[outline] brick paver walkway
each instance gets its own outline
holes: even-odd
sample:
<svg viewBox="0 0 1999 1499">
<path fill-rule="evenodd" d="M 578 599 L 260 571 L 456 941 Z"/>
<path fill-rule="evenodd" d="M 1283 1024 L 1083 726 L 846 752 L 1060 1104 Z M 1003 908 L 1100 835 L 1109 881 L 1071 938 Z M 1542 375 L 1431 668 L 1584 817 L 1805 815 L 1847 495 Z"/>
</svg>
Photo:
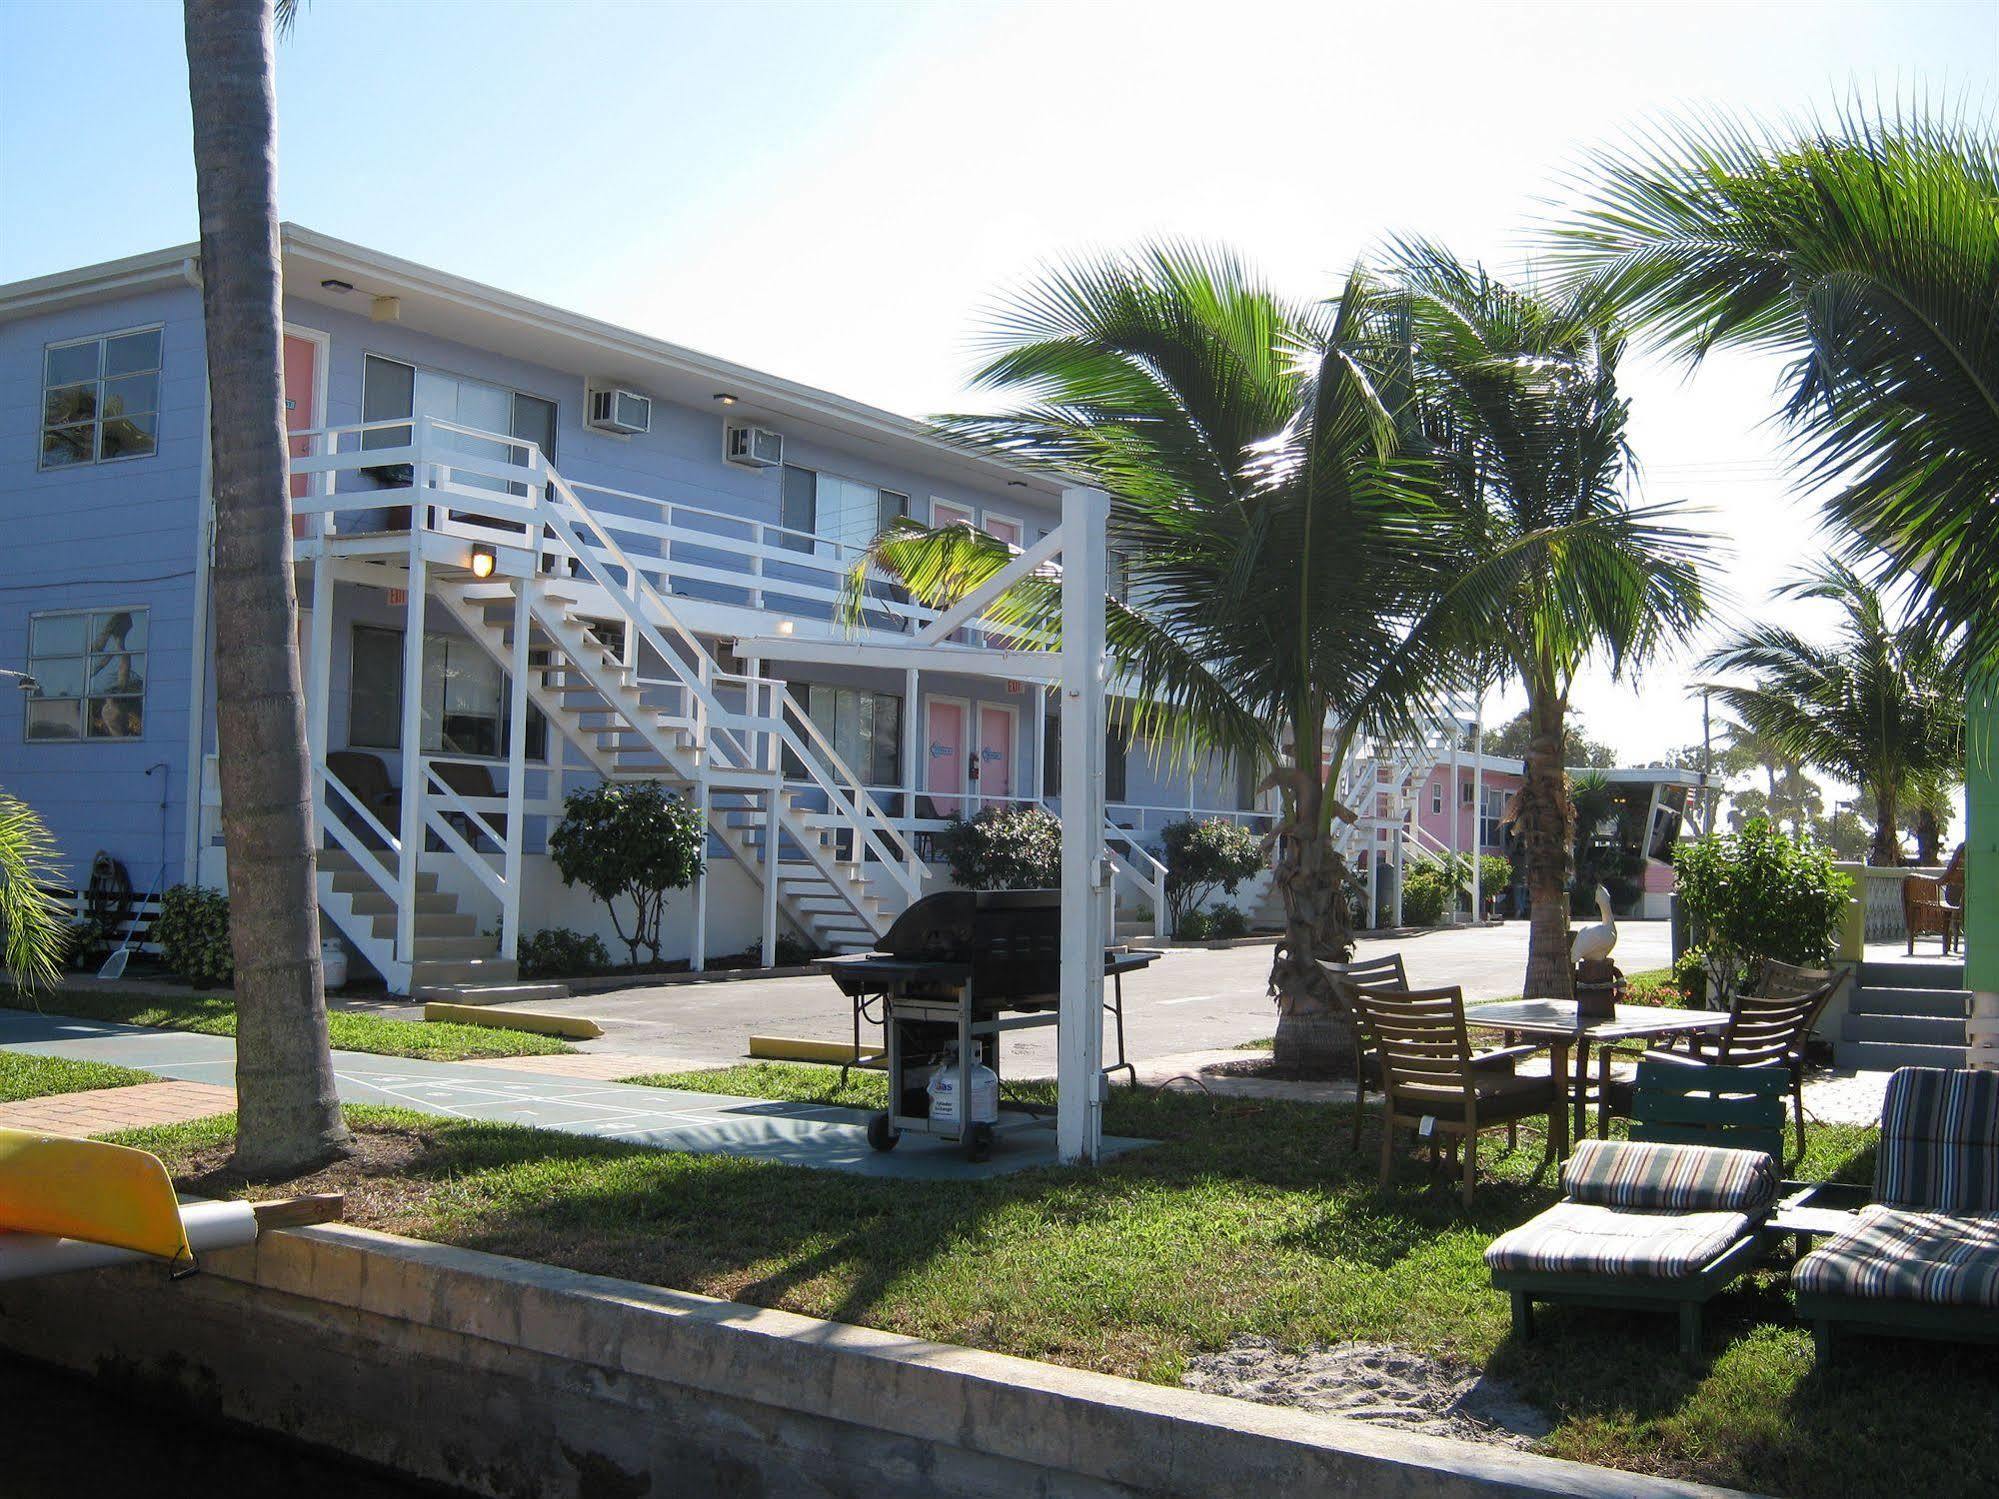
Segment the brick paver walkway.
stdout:
<svg viewBox="0 0 1999 1499">
<path fill-rule="evenodd" d="M 77 1137 L 84 1137 L 142 1127 L 185 1122 L 234 1111 L 237 1102 L 234 1088 L 203 1083 L 175 1080 L 54 1095 L 0 1105 L 0 1127 Z"/>
</svg>

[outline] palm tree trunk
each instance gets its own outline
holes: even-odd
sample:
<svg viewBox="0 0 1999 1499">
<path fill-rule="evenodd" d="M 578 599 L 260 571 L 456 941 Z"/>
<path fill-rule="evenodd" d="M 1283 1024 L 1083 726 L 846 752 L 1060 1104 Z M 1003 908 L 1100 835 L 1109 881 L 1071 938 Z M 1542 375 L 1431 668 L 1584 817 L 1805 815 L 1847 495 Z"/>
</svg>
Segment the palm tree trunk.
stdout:
<svg viewBox="0 0 1999 1499">
<path fill-rule="evenodd" d="M 1351 1074 L 1353 1066 L 1351 1027 L 1317 961 L 1349 961 L 1354 950 L 1344 861 L 1333 845 L 1327 823 L 1324 772 L 1316 754 L 1306 752 L 1285 800 L 1288 812 L 1273 878 L 1285 909 L 1285 937 L 1274 953 L 1270 985 L 1280 1007 L 1273 1056 L 1279 1066 L 1313 1078 Z"/>
<path fill-rule="evenodd" d="M 1565 699 L 1557 693 L 1545 690 L 1535 693 L 1529 707 L 1530 735 L 1515 822 L 1524 848 L 1524 870 L 1530 898 L 1529 952 L 1522 993 L 1528 997 L 1573 998 L 1567 887 L 1573 855 L 1573 820 L 1563 761 Z"/>
<path fill-rule="evenodd" d="M 199 208 L 204 313 L 210 393 L 215 546 L 212 574 L 221 813 L 226 844 L 237 1007 L 237 1167 L 254 1178 L 294 1174 L 339 1154 L 349 1137 L 338 1104 L 329 1049 L 320 959 L 312 808 L 300 674 L 281 389 L 281 282 L 275 192 L 276 148 L 272 0 L 185 0 L 185 30 Z"/>
<path fill-rule="evenodd" d="M 1874 842 L 1869 857 L 1869 863 L 1877 867 L 1892 867 L 1901 864 L 1898 797 L 1894 789 L 1890 787 L 1876 792 L 1876 826 Z"/>
</svg>

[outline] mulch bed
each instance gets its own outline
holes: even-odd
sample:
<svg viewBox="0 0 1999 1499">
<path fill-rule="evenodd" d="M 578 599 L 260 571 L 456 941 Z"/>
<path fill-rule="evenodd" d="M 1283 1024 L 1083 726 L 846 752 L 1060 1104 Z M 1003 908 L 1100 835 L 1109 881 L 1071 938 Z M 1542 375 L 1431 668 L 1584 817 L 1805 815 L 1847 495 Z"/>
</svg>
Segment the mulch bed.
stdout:
<svg viewBox="0 0 1999 1499">
<path fill-rule="evenodd" d="M 391 1232 L 398 1232 L 398 1224 L 414 1221 L 443 1184 L 419 1171 L 434 1145 L 424 1131 L 374 1127 L 354 1132 L 352 1152 L 312 1172 L 275 1184 L 253 1182 L 232 1166 L 233 1143 L 226 1142 L 193 1152 L 175 1176 L 175 1187 L 188 1194 L 213 1198 L 291 1196 L 336 1192 L 345 1195 L 343 1221 Z"/>
</svg>

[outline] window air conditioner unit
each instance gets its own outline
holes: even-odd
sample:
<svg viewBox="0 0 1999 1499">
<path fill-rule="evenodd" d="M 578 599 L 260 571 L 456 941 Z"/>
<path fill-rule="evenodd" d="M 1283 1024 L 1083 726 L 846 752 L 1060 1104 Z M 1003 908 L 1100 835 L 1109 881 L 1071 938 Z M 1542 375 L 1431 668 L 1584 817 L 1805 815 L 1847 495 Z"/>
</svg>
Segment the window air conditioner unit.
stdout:
<svg viewBox="0 0 1999 1499">
<path fill-rule="evenodd" d="M 592 389 L 589 393 L 586 425 L 595 430 L 621 435 L 637 435 L 649 432 L 652 408 L 651 398 L 629 390 L 608 387 Z"/>
<path fill-rule="evenodd" d="M 725 458 L 728 462 L 754 468 L 766 468 L 780 465 L 783 461 L 783 438 L 778 432 L 760 427 L 744 425 L 727 425 L 725 429 Z"/>
</svg>

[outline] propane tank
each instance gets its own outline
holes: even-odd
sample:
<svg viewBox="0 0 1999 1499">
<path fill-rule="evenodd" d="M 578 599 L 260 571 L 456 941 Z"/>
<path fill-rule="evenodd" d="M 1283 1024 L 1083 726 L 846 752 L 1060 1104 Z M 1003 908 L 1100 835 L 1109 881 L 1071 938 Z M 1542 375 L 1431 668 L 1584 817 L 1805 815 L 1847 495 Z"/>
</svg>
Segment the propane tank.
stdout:
<svg viewBox="0 0 1999 1499">
<path fill-rule="evenodd" d="M 956 1048 L 947 1051 L 930 1079 L 927 1090 L 930 1105 L 929 1116 L 932 1123 L 961 1129 L 967 1121 L 958 1094 L 958 1059 Z M 971 1096 L 969 1118 L 970 1124 L 993 1124 L 998 1120 L 998 1079 L 995 1070 L 981 1063 L 974 1063 L 970 1070 Z"/>
</svg>

